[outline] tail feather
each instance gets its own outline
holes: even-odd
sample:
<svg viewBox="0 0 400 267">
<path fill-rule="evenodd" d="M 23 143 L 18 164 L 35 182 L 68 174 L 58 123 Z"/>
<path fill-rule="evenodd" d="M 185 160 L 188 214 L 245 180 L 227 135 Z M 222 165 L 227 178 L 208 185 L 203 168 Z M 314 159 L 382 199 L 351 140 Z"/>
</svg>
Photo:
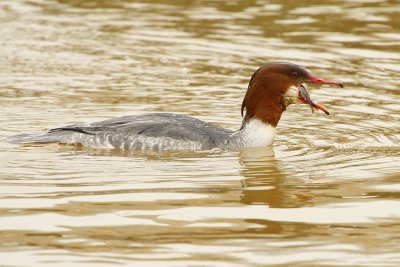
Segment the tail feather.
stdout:
<svg viewBox="0 0 400 267">
<path fill-rule="evenodd" d="M 37 133 L 27 134 L 23 134 L 12 136 L 7 137 L 5 140 L 6 142 L 14 144 L 25 144 L 34 143 L 38 144 L 55 143 L 72 143 L 72 132 L 68 131 L 59 131 L 59 132 Z"/>
</svg>

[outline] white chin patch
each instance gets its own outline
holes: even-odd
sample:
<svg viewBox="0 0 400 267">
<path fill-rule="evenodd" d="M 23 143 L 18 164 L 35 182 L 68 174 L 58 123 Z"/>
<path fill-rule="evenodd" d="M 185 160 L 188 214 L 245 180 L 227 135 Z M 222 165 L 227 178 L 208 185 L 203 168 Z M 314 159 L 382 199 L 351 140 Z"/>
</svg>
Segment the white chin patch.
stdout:
<svg viewBox="0 0 400 267">
<path fill-rule="evenodd" d="M 298 88 L 295 86 L 293 85 L 289 87 L 289 88 L 286 92 L 284 96 L 284 100 L 285 106 L 287 106 L 291 104 L 301 103 L 298 96 L 299 94 Z"/>
</svg>

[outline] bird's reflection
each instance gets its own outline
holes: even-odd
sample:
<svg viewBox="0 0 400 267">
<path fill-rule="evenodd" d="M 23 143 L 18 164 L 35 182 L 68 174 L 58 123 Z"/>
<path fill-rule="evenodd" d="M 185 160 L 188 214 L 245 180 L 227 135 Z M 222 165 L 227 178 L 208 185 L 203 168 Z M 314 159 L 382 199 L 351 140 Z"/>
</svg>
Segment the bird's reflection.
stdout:
<svg viewBox="0 0 400 267">
<path fill-rule="evenodd" d="M 248 148 L 240 150 L 239 158 L 242 168 L 241 173 L 246 178 L 242 181 L 243 189 L 243 194 L 240 201 L 245 204 L 262 204 L 267 205 L 272 208 L 285 208 L 298 207 L 307 205 L 308 197 L 300 191 L 293 187 L 291 176 L 291 172 L 283 168 L 275 157 L 275 153 L 273 147 L 269 147 L 265 148 Z"/>
</svg>

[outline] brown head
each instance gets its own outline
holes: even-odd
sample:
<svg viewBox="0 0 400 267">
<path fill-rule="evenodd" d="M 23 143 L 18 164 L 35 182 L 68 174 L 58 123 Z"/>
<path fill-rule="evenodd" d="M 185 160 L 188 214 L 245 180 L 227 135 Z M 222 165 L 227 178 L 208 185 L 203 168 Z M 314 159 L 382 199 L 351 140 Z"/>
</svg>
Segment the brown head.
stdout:
<svg viewBox="0 0 400 267">
<path fill-rule="evenodd" d="M 314 103 L 309 96 L 307 88 L 303 83 L 334 84 L 343 87 L 342 83 L 324 80 L 314 77 L 306 70 L 297 65 L 289 63 L 270 63 L 259 68 L 253 75 L 249 83 L 248 89 L 244 98 L 241 109 L 242 116 L 245 109 L 246 112 L 243 125 L 252 118 L 256 118 L 275 127 L 276 127 L 283 112 L 289 104 L 296 103 L 308 104 L 313 108 L 319 109 L 329 114 L 326 108 L 319 104 Z"/>
</svg>

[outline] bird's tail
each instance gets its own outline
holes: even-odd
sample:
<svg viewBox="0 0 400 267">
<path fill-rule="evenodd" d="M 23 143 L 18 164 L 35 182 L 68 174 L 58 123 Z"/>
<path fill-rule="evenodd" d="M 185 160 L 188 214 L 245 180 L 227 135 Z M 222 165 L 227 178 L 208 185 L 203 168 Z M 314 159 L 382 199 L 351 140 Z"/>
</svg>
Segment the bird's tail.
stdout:
<svg viewBox="0 0 400 267">
<path fill-rule="evenodd" d="M 41 133 L 23 134 L 6 137 L 5 140 L 6 142 L 14 144 L 32 144 L 37 143 L 35 144 L 57 143 L 73 143 L 71 139 L 72 139 L 72 132 L 68 131 L 57 131 L 53 132 Z"/>
</svg>

